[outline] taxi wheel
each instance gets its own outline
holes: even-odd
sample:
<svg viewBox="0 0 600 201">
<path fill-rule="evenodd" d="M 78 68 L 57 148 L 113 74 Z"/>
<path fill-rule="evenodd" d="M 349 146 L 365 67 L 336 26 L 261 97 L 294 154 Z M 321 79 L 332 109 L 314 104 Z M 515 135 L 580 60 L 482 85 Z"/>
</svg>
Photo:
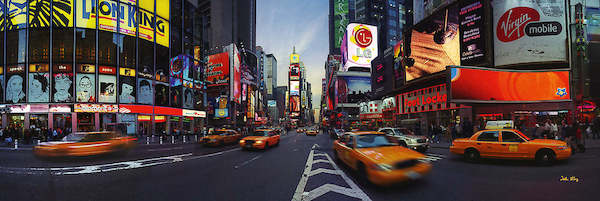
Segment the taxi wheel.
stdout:
<svg viewBox="0 0 600 201">
<path fill-rule="evenodd" d="M 404 147 L 408 147 L 407 143 L 403 140 L 402 141 L 401 140 L 399 144 Z"/>
<path fill-rule="evenodd" d="M 555 159 L 555 156 L 553 152 L 549 150 L 541 150 L 536 153 L 536 162 L 540 165 L 549 165 L 553 163 Z"/>
<path fill-rule="evenodd" d="M 464 156 L 467 161 L 471 162 L 475 162 L 479 160 L 480 156 L 478 151 L 474 149 L 471 148 L 466 150 Z"/>
</svg>

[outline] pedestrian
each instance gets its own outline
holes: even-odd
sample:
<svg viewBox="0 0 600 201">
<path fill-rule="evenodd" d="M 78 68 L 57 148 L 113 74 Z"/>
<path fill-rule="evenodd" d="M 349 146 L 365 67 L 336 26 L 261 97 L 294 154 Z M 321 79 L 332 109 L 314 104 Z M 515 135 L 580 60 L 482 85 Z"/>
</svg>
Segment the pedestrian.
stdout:
<svg viewBox="0 0 600 201">
<path fill-rule="evenodd" d="M 460 126 L 457 126 L 457 124 L 452 123 L 451 126 L 451 137 L 450 142 L 454 140 L 454 138 L 455 140 L 458 132 L 458 128 Z"/>
</svg>

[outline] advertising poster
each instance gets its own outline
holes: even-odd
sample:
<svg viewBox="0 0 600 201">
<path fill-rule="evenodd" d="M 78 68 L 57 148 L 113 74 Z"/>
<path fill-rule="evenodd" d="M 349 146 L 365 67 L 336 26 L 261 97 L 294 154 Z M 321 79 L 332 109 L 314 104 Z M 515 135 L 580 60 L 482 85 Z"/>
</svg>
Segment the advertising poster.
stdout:
<svg viewBox="0 0 600 201">
<path fill-rule="evenodd" d="M 342 42 L 342 38 L 346 31 L 346 26 L 347 26 L 349 22 L 349 18 L 348 14 L 349 12 L 348 1 L 346 0 L 335 0 L 334 3 L 334 43 L 335 47 L 333 48 L 338 48 L 340 47 Z"/>
<path fill-rule="evenodd" d="M 421 21 L 419 24 L 415 25 L 413 30 L 407 34 L 405 43 L 409 48 L 406 53 L 409 58 L 414 61 L 414 65 L 407 64 L 405 69 L 406 75 L 406 81 L 410 81 L 425 76 L 445 70 L 447 65 L 460 65 L 460 49 L 459 24 L 459 14 L 457 6 L 452 6 L 441 10 L 425 21 Z"/>
<path fill-rule="evenodd" d="M 195 89 L 194 98 L 194 108 L 199 110 L 203 110 L 204 108 L 204 104 L 205 100 L 204 93 L 201 91 L 203 90 Z"/>
<path fill-rule="evenodd" d="M 277 103 L 276 100 L 268 100 L 268 105 L 267 103 L 268 107 L 277 107 Z"/>
<path fill-rule="evenodd" d="M 117 15 L 118 5 L 116 1 L 106 0 L 98 0 L 99 4 L 98 8 L 99 10 L 99 29 L 102 30 L 114 32 L 117 32 Z"/>
<path fill-rule="evenodd" d="M 138 103 L 143 104 L 152 104 L 154 99 L 152 83 L 152 80 L 146 79 L 138 79 Z"/>
<path fill-rule="evenodd" d="M 290 70 L 290 77 L 289 75 L 290 80 L 300 80 L 300 73 L 301 75 L 300 69 L 298 65 L 293 65 Z"/>
<path fill-rule="evenodd" d="M 290 95 L 293 96 L 299 96 L 300 94 L 300 81 L 290 81 Z"/>
<path fill-rule="evenodd" d="M 96 81 L 95 78 L 95 74 L 86 74 L 78 73 L 76 76 L 76 86 L 77 102 L 95 102 L 96 98 L 95 97 L 95 85 Z"/>
<path fill-rule="evenodd" d="M 521 102 L 544 101 L 567 101 L 571 100 L 569 81 L 569 70 L 555 71 L 502 71 L 486 68 L 478 68 L 454 67 L 450 69 L 451 76 L 451 98 L 452 102 Z"/>
<path fill-rule="evenodd" d="M 6 16 L 7 18 L 7 29 L 10 30 L 14 30 L 19 29 L 26 28 L 27 20 L 27 0 L 7 0 L 7 9 L 8 11 Z"/>
<path fill-rule="evenodd" d="M 170 13 L 170 1 L 165 1 L 157 0 L 156 3 L 156 14 L 161 17 L 167 20 L 171 20 L 169 19 Z"/>
<path fill-rule="evenodd" d="M 52 98 L 53 102 L 73 102 L 73 97 L 72 93 L 73 85 L 73 79 L 72 66 L 68 64 L 54 64 L 53 67 L 53 83 Z"/>
<path fill-rule="evenodd" d="M 171 85 L 170 94 L 171 106 L 176 107 L 181 107 L 182 103 L 183 96 L 182 92 L 183 88 L 183 84 L 181 80 L 182 79 L 172 78 L 171 79 Z"/>
<path fill-rule="evenodd" d="M 25 96 L 26 94 L 24 90 L 25 89 L 25 85 L 24 74 L 9 74 L 7 75 L 8 79 L 6 83 L 6 102 L 9 103 L 16 103 L 25 102 Z"/>
<path fill-rule="evenodd" d="M 384 60 L 382 56 L 375 58 L 372 62 L 372 66 L 373 66 L 371 75 L 372 91 L 375 93 L 383 93 L 385 89 L 385 68 L 383 59 Z"/>
<path fill-rule="evenodd" d="M 347 60 L 343 67 L 343 71 L 348 71 L 349 68 L 358 67 L 371 68 L 371 61 L 378 56 L 378 42 L 377 37 L 378 35 L 377 28 L 378 27 L 364 24 L 350 23 L 346 29 L 347 47 Z"/>
<path fill-rule="evenodd" d="M 53 0 L 54 20 L 51 20 L 49 9 L 50 5 L 50 1 L 46 0 L 32 0 L 28 2 L 29 6 L 29 27 L 49 27 L 51 22 L 57 27 L 73 27 L 73 0 Z M 16 2 L 18 1 L 13 1 L 13 6 Z"/>
<path fill-rule="evenodd" d="M 190 109 L 194 108 L 195 103 L 194 100 L 194 89 L 190 88 L 184 87 L 183 98 L 183 107 L 186 108 L 190 108 Z"/>
<path fill-rule="evenodd" d="M 169 21 L 166 20 L 166 19 L 159 17 L 157 18 L 156 19 L 156 40 L 157 44 L 161 45 L 165 47 L 169 47 L 169 32 L 170 34 L 169 27 Z"/>
<path fill-rule="evenodd" d="M 585 11 L 587 24 L 586 29 L 587 27 L 586 34 L 587 32 L 588 41 L 600 41 L 600 8 L 597 8 L 587 7 Z"/>
<path fill-rule="evenodd" d="M 164 106 L 168 106 L 169 104 L 169 86 L 166 84 L 157 82 L 155 85 L 155 91 L 156 89 L 155 96 L 155 105 Z"/>
<path fill-rule="evenodd" d="M 493 14 L 494 46 L 494 56 L 495 66 L 501 66 L 517 64 L 544 62 L 566 62 L 567 58 L 565 11 L 565 0 L 542 0 L 532 1 L 506 0 L 504 1 L 492 1 L 491 3 L 494 10 Z"/>
<path fill-rule="evenodd" d="M 232 78 L 231 79 L 233 80 L 232 87 L 230 87 L 231 91 L 230 93 L 234 95 L 231 96 L 232 101 L 239 103 L 241 102 L 241 57 L 239 52 L 236 46 L 232 44 L 233 49 L 232 53 L 233 57 L 232 60 L 233 65 L 231 67 L 230 71 L 234 72 L 231 74 Z"/>
<path fill-rule="evenodd" d="M 300 112 L 300 97 L 298 96 L 290 96 L 290 103 L 291 111 L 294 112 Z"/>
<path fill-rule="evenodd" d="M 224 85 L 228 85 L 229 81 L 229 53 L 227 52 L 217 54 L 208 56 L 207 66 L 205 70 L 206 81 L 208 87 L 219 86 Z"/>
<path fill-rule="evenodd" d="M 135 69 L 121 68 L 120 67 L 119 85 L 120 90 L 119 91 L 119 102 L 122 103 L 135 103 L 136 91 Z"/>
<path fill-rule="evenodd" d="M 99 82 L 99 96 L 98 101 L 100 102 L 111 103 L 115 103 L 116 101 L 116 87 L 117 89 L 116 82 L 116 76 L 112 75 L 100 75 L 98 76 Z"/>
<path fill-rule="evenodd" d="M 338 76 L 337 79 L 336 92 L 338 100 L 336 101 L 339 103 L 356 103 L 364 97 L 366 93 L 371 91 L 371 77 L 349 76 Z"/>
<path fill-rule="evenodd" d="M 96 5 L 96 1 L 78 1 L 76 4 L 76 23 L 77 27 L 82 28 L 95 29 L 96 27 L 96 12 L 95 8 L 97 7 Z"/>
<path fill-rule="evenodd" d="M 122 33 L 131 36 L 136 36 L 137 18 L 137 10 L 135 6 L 135 2 L 128 2 L 123 3 L 123 0 L 120 5 L 119 16 L 119 25 L 120 33 Z M 128 4 L 132 3 L 132 5 Z"/>
<path fill-rule="evenodd" d="M 458 0 L 414 0 L 413 2 L 414 16 L 414 24 L 418 24 L 417 23 L 431 15 L 437 10 L 448 5 Z"/>
<path fill-rule="evenodd" d="M 138 15 L 139 27 L 139 37 L 148 41 L 153 42 L 154 42 L 154 28 L 153 24 L 155 23 L 154 20 L 154 15 L 150 12 L 145 10 L 139 9 Z"/>
<path fill-rule="evenodd" d="M 459 30 L 460 30 L 461 47 L 460 51 L 461 65 L 472 66 L 484 65 L 485 66 L 490 65 L 487 46 L 486 23 L 484 0 L 464 0 L 460 2 L 459 20 L 460 22 Z"/>
<path fill-rule="evenodd" d="M 150 11 L 154 11 L 154 6 L 155 0 L 138 0 L 138 4 L 140 8 Z M 159 1 L 161 0 L 156 0 Z"/>
<path fill-rule="evenodd" d="M 28 93 L 29 97 L 28 102 L 32 102 L 41 103 L 49 102 L 49 90 L 50 92 L 49 83 L 49 74 L 44 72 L 30 72 L 28 81 L 29 81 Z"/>
</svg>

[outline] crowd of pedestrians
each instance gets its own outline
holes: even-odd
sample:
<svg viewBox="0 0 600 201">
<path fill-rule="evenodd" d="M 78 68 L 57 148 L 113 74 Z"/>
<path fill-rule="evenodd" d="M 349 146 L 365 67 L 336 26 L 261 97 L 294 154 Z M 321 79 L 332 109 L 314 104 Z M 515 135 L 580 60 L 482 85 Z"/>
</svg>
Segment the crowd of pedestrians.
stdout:
<svg viewBox="0 0 600 201">
<path fill-rule="evenodd" d="M 60 128 L 53 129 L 44 127 L 37 128 L 33 127 L 29 128 L 24 128 L 18 125 L 12 125 L 4 128 L 0 128 L 0 143 L 9 144 L 13 144 L 16 140 L 23 144 L 33 144 L 38 140 L 43 141 L 54 141 L 61 140 L 65 136 L 71 133 L 71 129 L 69 128 L 64 129 Z"/>
</svg>

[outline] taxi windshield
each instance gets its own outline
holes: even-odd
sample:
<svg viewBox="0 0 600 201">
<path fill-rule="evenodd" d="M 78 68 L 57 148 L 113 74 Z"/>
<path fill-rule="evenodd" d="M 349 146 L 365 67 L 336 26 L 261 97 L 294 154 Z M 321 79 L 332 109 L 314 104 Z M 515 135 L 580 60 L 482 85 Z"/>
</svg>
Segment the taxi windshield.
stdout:
<svg viewBox="0 0 600 201">
<path fill-rule="evenodd" d="M 82 140 L 86 135 L 85 133 L 72 133 L 68 135 L 63 138 L 63 141 L 67 141 L 74 142 L 72 141 L 78 142 Z"/>
<path fill-rule="evenodd" d="M 251 136 L 268 136 L 270 131 L 256 131 L 252 133 Z"/>
<path fill-rule="evenodd" d="M 359 148 L 370 148 L 374 147 L 391 146 L 396 146 L 397 144 L 393 139 L 383 134 L 367 134 L 365 135 L 361 135 L 357 136 L 357 143 L 356 147 Z"/>
<path fill-rule="evenodd" d="M 223 135 L 227 133 L 226 131 L 214 131 L 210 133 L 208 134 L 210 135 Z"/>
</svg>

